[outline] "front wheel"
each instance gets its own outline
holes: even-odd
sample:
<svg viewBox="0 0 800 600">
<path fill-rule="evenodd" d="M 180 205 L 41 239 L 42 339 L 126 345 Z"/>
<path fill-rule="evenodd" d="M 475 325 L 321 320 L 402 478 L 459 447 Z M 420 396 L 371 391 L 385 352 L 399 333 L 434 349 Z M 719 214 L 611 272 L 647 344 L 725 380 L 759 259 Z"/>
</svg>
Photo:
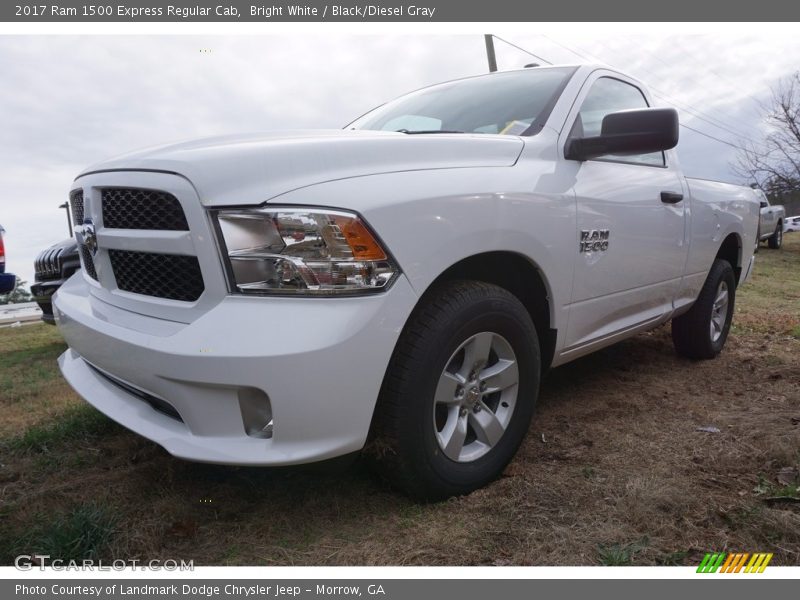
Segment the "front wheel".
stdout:
<svg viewBox="0 0 800 600">
<path fill-rule="evenodd" d="M 716 259 L 695 303 L 688 312 L 672 320 L 672 339 L 677 352 L 684 357 L 695 359 L 711 359 L 716 357 L 723 348 L 729 332 L 733 315 L 736 287 L 735 275 L 729 261 Z"/>
<path fill-rule="evenodd" d="M 420 500 L 433 501 L 473 491 L 496 478 L 515 454 L 527 431 L 538 392 L 540 373 L 540 355 L 536 330 L 528 312 L 516 297 L 498 286 L 476 281 L 458 281 L 444 284 L 430 292 L 412 316 L 401 336 L 389 367 L 376 411 L 374 427 L 374 445 L 382 474 L 393 484 Z"/>
<path fill-rule="evenodd" d="M 781 223 L 778 223 L 775 231 L 772 236 L 768 240 L 768 244 L 769 248 L 774 249 L 780 249 L 782 242 L 783 228 Z"/>
</svg>

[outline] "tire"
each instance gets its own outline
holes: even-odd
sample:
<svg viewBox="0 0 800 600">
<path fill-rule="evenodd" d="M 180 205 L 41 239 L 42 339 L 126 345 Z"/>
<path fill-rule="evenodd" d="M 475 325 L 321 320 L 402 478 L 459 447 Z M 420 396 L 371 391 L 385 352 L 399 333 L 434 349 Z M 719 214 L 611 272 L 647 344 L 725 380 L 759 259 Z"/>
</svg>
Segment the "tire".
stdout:
<svg viewBox="0 0 800 600">
<path fill-rule="evenodd" d="M 688 312 L 672 320 L 672 338 L 677 353 L 691 359 L 713 359 L 720 353 L 726 341 L 731 325 L 735 301 L 736 284 L 734 272 L 728 261 L 716 259 L 695 303 Z"/>
<path fill-rule="evenodd" d="M 528 429 L 538 393 L 540 378 L 540 353 L 537 332 L 528 312 L 518 299 L 503 288 L 478 281 L 455 281 L 445 283 L 430 291 L 415 310 L 401 335 L 387 371 L 373 422 L 373 454 L 382 475 L 392 484 L 418 500 L 435 501 L 468 493 L 494 480 L 514 456 Z"/>
<path fill-rule="evenodd" d="M 779 222 L 774 233 L 768 240 L 768 245 L 770 249 L 780 249 L 782 244 L 783 230 L 782 223 Z"/>
</svg>

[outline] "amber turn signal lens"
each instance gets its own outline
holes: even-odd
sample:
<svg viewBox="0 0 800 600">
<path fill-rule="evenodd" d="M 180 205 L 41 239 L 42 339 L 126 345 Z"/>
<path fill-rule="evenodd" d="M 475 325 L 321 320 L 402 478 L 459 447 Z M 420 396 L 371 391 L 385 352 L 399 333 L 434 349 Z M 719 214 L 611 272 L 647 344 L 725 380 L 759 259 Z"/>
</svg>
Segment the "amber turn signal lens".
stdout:
<svg viewBox="0 0 800 600">
<path fill-rule="evenodd" d="M 344 236 L 353 254 L 353 257 L 358 260 L 386 260 L 388 256 L 361 221 L 360 219 L 341 216 L 334 216 L 333 220 L 339 228 Z"/>
</svg>

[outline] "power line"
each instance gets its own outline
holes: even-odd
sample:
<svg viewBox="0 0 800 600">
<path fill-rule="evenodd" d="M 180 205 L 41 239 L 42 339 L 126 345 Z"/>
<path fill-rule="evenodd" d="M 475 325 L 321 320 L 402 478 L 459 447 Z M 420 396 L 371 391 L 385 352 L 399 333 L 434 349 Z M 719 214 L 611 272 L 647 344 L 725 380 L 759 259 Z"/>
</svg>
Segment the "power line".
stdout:
<svg viewBox="0 0 800 600">
<path fill-rule="evenodd" d="M 548 40 L 552 43 L 557 45 L 564 49 L 581 58 L 585 60 L 594 62 L 598 62 L 602 63 L 603 61 L 597 57 L 580 53 L 569 47 L 557 41 L 550 37 L 545 34 L 539 34 Z"/>
<path fill-rule="evenodd" d="M 680 110 L 683 110 L 696 118 L 707 122 L 712 125 L 723 129 L 740 137 L 744 137 L 753 144 L 757 143 L 747 136 L 742 136 L 731 130 L 715 124 L 692 112 L 692 110 L 697 111 L 687 103 L 678 102 L 673 99 L 671 100 L 661 92 L 657 96 Z M 679 123 L 680 126 L 710 139 L 726 145 L 740 150 L 747 151 L 744 147 L 712 135 L 683 123 Z M 544 34 L 540 34 L 545 38 L 575 55 L 587 61 L 609 64 L 595 56 L 584 54 L 573 49 L 568 46 L 557 41 Z M 552 65 L 553 63 L 521 47 L 495 35 L 492 36 L 507 44 L 548 64 Z M 683 104 L 690 107 L 689 109 L 678 106 L 676 104 Z M 655 90 L 651 85 L 651 89 Z"/>
<path fill-rule="evenodd" d="M 651 85 L 649 86 L 655 95 L 666 101 L 677 105 L 682 104 L 685 110 L 697 118 L 704 121 L 737 137 L 746 139 L 752 143 L 756 143 L 744 129 L 740 129 L 736 126 L 704 111 L 687 102 L 679 101 L 665 92 Z M 654 53 L 644 48 L 638 48 L 642 51 L 661 63 L 668 67 L 672 66 Z M 603 42 L 598 40 L 597 42 L 604 48 L 613 52 L 618 53 L 615 49 L 611 48 Z M 658 75 L 651 70 L 638 67 L 643 71 L 655 77 Z M 705 85 L 692 77 L 688 77 L 694 84 L 700 86 Z M 685 55 L 685 50 L 681 50 Z"/>
<path fill-rule="evenodd" d="M 707 70 L 719 79 L 719 80 L 735 86 L 741 85 L 741 82 L 734 81 L 726 76 L 724 77 L 718 73 L 715 69 L 710 66 L 706 66 Z M 676 42 L 675 47 L 679 49 L 682 53 L 688 56 L 689 52 L 685 48 L 684 46 Z M 752 96 L 748 95 L 747 98 L 753 102 L 758 108 L 762 108 L 761 102 Z"/>
<path fill-rule="evenodd" d="M 515 48 L 549 65 L 552 65 L 553 63 L 523 48 L 500 37 L 494 34 L 490 34 L 494 38 L 505 43 L 506 44 Z"/>
<path fill-rule="evenodd" d="M 729 146 L 743 151 L 748 151 L 748 149 L 728 141 L 721 139 L 692 127 L 683 123 L 680 123 L 680 126 L 711 139 Z"/>
<path fill-rule="evenodd" d="M 674 107 L 684 111 L 699 119 L 707 122 L 740 137 L 744 137 L 753 144 L 757 143 L 747 136 L 743 136 L 724 127 L 721 127 L 698 115 L 691 112 L 693 109 L 681 108 L 676 104 L 683 104 L 667 97 L 662 92 L 659 94 L 654 94 L 669 104 L 673 104 Z M 598 62 L 608 64 L 604 61 L 596 57 L 579 52 L 570 47 L 555 40 L 544 34 L 540 34 L 544 37 L 556 45 L 587 61 Z M 711 139 L 734 148 L 747 151 L 743 147 L 728 141 L 722 139 L 680 122 L 680 126 Z M 650 87 L 655 93 L 655 88 Z M 688 103 L 684 105 L 691 107 Z"/>
<path fill-rule="evenodd" d="M 678 101 L 661 91 L 651 85 L 650 88 L 656 96 L 675 107 L 685 111 L 693 116 L 710 124 L 711 125 L 724 130 L 738 137 L 742 137 L 755 144 L 756 142 L 747 135 L 724 126 L 713 122 L 709 119 L 702 116 L 703 112 L 695 108 L 690 104 Z M 570 47 L 555 40 L 544 34 L 540 34 L 546 39 L 585 60 L 589 60 L 599 62 L 605 62 L 597 57 L 579 52 Z M 608 48 L 600 41 L 601 46 Z M 648 72 L 653 75 L 652 71 L 646 70 Z M 717 122 L 722 123 L 722 121 Z"/>
<path fill-rule="evenodd" d="M 685 111 L 694 117 L 711 125 L 727 132 L 739 138 L 744 138 L 745 140 L 755 144 L 756 142 L 750 136 L 743 133 L 715 123 L 703 116 L 698 109 L 694 109 L 691 105 L 677 101 L 673 98 L 666 96 L 661 92 L 657 92 L 656 89 L 651 87 L 654 96 L 666 102 L 674 105 L 675 107 Z"/>
</svg>

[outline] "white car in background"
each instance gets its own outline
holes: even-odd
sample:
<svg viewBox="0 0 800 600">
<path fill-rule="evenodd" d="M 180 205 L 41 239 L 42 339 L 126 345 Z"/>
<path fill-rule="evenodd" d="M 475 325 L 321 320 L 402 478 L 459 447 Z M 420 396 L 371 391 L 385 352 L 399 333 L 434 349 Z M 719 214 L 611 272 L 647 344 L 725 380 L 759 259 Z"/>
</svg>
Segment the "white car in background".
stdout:
<svg viewBox="0 0 800 600">
<path fill-rule="evenodd" d="M 786 217 L 784 224 L 784 233 L 795 232 L 800 231 L 800 216 L 795 216 L 793 217 Z"/>
</svg>

